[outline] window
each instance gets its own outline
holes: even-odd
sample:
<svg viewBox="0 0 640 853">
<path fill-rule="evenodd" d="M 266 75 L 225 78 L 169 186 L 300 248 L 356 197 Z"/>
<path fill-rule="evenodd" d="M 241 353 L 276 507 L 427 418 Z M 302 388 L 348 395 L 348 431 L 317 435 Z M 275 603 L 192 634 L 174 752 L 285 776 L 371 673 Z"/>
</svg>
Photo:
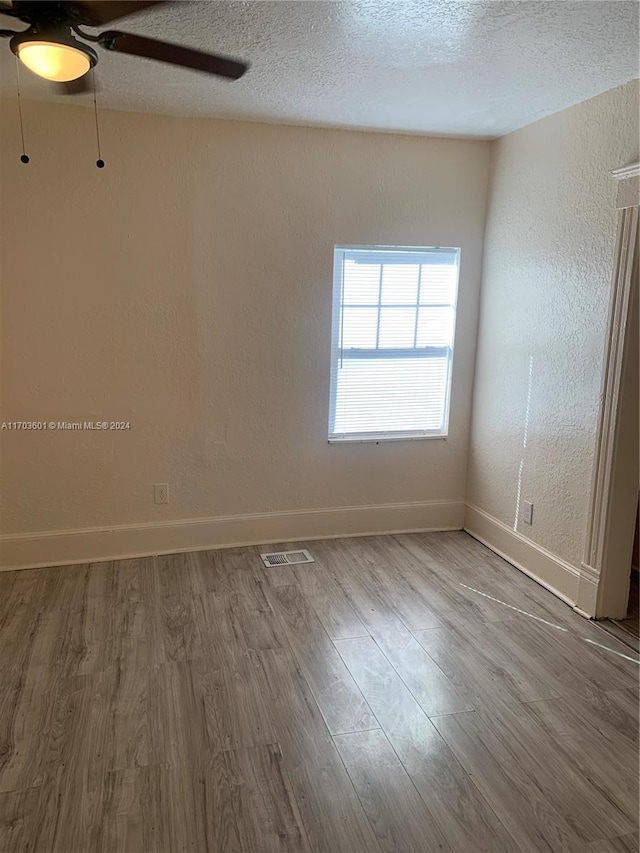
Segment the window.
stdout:
<svg viewBox="0 0 640 853">
<path fill-rule="evenodd" d="M 445 436 L 447 431 L 460 249 L 453 248 L 336 247 L 334 253 L 334 276 L 329 441 L 395 439 Z"/>
</svg>

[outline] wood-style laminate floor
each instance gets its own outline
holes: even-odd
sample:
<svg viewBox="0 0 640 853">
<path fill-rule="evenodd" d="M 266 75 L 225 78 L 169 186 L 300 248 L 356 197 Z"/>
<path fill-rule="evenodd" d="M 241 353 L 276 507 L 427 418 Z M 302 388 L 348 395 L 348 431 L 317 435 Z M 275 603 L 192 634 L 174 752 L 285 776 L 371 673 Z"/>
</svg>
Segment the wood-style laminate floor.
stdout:
<svg viewBox="0 0 640 853">
<path fill-rule="evenodd" d="M 0 849 L 5 853 L 206 853 L 212 851 L 311 853 L 611 853 L 638 850 L 638 667 L 631 651 L 462 532 L 306 542 L 316 563 L 265 570 L 256 547 L 0 574 Z"/>
</svg>

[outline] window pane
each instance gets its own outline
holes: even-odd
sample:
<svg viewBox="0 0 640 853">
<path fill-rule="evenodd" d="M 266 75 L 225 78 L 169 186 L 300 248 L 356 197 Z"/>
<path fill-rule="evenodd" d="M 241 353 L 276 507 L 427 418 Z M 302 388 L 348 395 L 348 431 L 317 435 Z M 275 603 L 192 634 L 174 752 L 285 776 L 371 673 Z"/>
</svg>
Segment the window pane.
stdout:
<svg viewBox="0 0 640 853">
<path fill-rule="evenodd" d="M 416 308 L 383 307 L 381 311 L 380 320 L 379 347 L 384 348 L 413 347 L 414 343 L 414 337 Z"/>
<path fill-rule="evenodd" d="M 357 263 L 352 260 L 345 260 L 343 269 L 344 283 L 343 304 L 377 304 L 379 298 L 380 264 Z"/>
<path fill-rule="evenodd" d="M 449 307 L 420 307 L 419 312 L 418 323 L 417 346 L 421 347 L 428 346 L 453 346 L 453 309 Z"/>
<path fill-rule="evenodd" d="M 377 308 L 345 307 L 343 315 L 342 344 L 343 349 L 354 348 L 375 348 L 376 344 L 377 324 Z"/>
<path fill-rule="evenodd" d="M 331 398 L 329 439 L 350 438 L 360 439 L 445 434 L 447 428 L 459 261 L 459 250 L 391 247 L 335 247 L 334 306 L 332 329 Z"/>
<path fill-rule="evenodd" d="M 382 282 L 382 295 L 381 300 L 383 304 L 416 304 L 417 300 L 419 269 L 419 264 L 393 264 L 385 263 L 383 267 Z"/>
<path fill-rule="evenodd" d="M 337 373 L 335 433 L 346 434 L 376 432 L 384 433 L 398 431 L 437 431 L 443 428 L 444 411 L 443 406 L 447 388 L 447 373 L 448 358 L 412 358 L 408 359 L 344 359 Z"/>
<path fill-rule="evenodd" d="M 457 264 L 430 263 L 422 265 L 422 269 L 420 293 L 420 303 L 442 303 L 451 304 L 455 303 L 455 295 L 458 272 Z"/>
</svg>

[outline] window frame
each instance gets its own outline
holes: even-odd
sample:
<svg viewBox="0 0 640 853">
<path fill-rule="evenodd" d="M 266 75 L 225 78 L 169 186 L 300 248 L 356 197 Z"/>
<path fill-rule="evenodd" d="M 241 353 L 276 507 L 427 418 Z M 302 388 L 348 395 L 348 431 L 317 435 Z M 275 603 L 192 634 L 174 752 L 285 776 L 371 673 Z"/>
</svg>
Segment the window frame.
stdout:
<svg viewBox="0 0 640 853">
<path fill-rule="evenodd" d="M 457 307 L 460 277 L 461 247 L 397 246 L 335 245 L 333 256 L 333 286 L 331 328 L 330 386 L 328 444 L 353 443 L 376 443 L 392 441 L 448 439 L 453 370 L 457 325 Z M 379 263 L 393 263 L 394 251 L 399 257 L 395 260 L 405 260 L 410 264 L 409 258 L 401 256 L 441 253 L 455 255 L 457 271 L 454 299 L 451 303 L 426 303 L 421 305 L 419 286 L 415 303 L 398 303 L 398 307 L 415 309 L 417 327 L 420 308 L 447 307 L 453 311 L 451 346 L 435 346 L 417 347 L 414 334 L 414 347 L 374 348 L 340 348 L 341 323 L 335 317 L 342 319 L 343 304 L 343 265 L 349 252 L 357 253 L 362 252 L 374 257 L 380 255 Z M 408 358 L 440 358 L 449 352 L 442 429 L 437 430 L 377 431 L 353 433 L 335 433 L 337 385 L 337 359 L 356 358 L 387 359 L 397 357 L 401 354 Z M 378 308 L 378 326 L 382 307 L 395 307 L 396 303 L 382 303 L 380 287 L 378 304 L 369 306 Z M 337 263 L 340 256 L 343 263 Z"/>
</svg>

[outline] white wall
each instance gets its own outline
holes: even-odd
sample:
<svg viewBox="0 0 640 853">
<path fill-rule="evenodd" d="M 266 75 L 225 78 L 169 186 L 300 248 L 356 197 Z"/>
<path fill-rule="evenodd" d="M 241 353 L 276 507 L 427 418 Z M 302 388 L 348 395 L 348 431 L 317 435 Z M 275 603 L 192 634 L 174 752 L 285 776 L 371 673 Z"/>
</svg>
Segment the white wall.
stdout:
<svg viewBox="0 0 640 853">
<path fill-rule="evenodd" d="M 105 170 L 96 169 L 92 111 L 60 104 L 24 103 L 29 166 L 21 165 L 15 102 L 5 101 L 0 114 L 0 207 L 2 318 L 2 420 L 131 421 L 130 432 L 0 433 L 2 492 L 0 511 L 4 564 L 72 559 L 114 552 L 113 537 L 92 549 L 80 533 L 73 539 L 32 538 L 32 533 L 325 508 L 412 504 L 397 512 L 355 513 L 347 523 L 331 515 L 308 516 L 306 527 L 283 521 L 251 528 L 259 540 L 268 528 L 284 538 L 291 526 L 303 536 L 326 532 L 461 524 L 465 491 L 472 382 L 489 156 L 489 143 L 106 112 L 101 117 Z M 460 245 L 462 258 L 449 440 L 328 446 L 327 426 L 333 245 L 338 244 Z M 121 536 L 116 552 L 246 539 L 247 527 L 199 528 L 198 541 L 146 527 L 144 537 Z M 153 505 L 153 483 L 170 483 L 171 504 Z"/>
<path fill-rule="evenodd" d="M 467 527 L 515 560 L 527 566 L 574 602 L 587 520 L 617 220 L 615 201 L 617 186 L 608 171 L 638 158 L 638 85 L 636 80 L 499 139 L 493 144 L 491 189 L 485 239 L 483 281 L 475 380 L 469 472 Z M 533 526 L 522 524 L 522 500 L 534 501 Z"/>
</svg>

